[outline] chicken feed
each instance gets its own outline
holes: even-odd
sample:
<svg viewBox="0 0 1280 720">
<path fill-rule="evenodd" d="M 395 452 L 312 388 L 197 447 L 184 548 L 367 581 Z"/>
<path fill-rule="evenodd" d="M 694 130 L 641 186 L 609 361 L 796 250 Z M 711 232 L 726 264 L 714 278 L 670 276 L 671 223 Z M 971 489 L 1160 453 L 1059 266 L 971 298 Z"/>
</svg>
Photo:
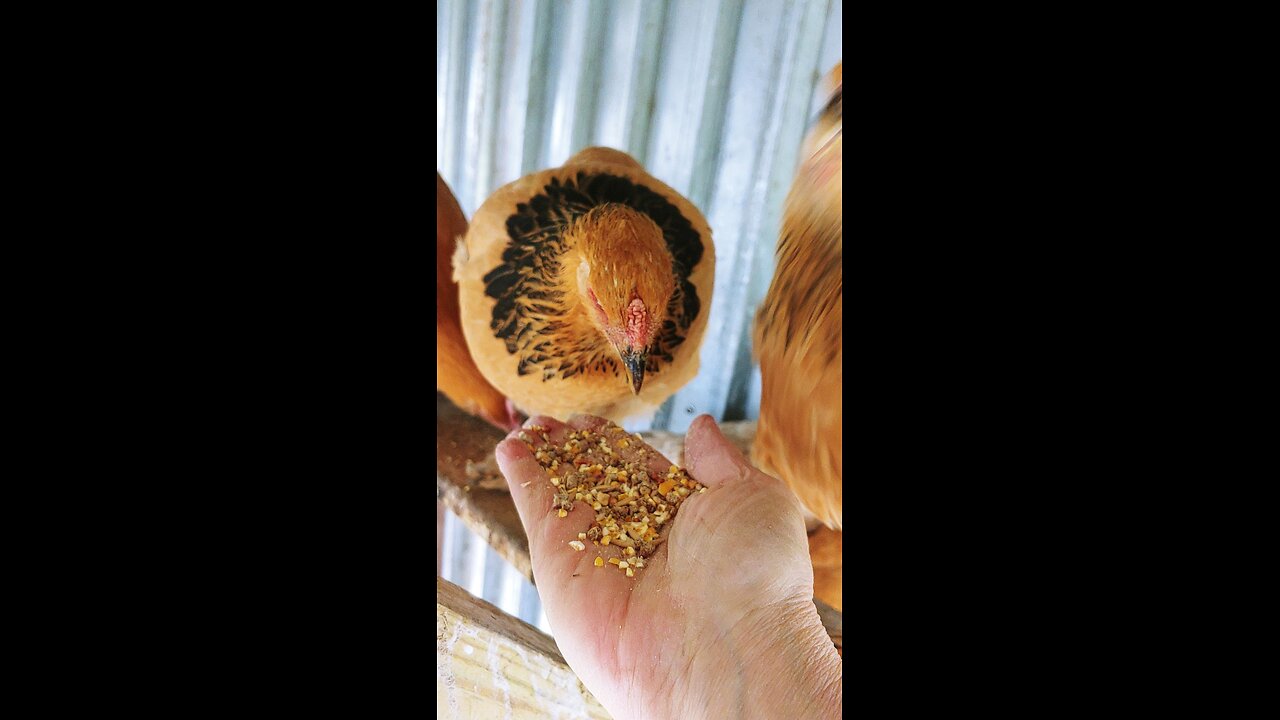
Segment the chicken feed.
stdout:
<svg viewBox="0 0 1280 720">
<path fill-rule="evenodd" d="M 544 427 L 533 425 L 520 432 L 518 436 L 530 449 L 544 470 L 554 491 L 550 511 L 563 520 L 578 503 L 585 503 L 595 511 L 595 517 L 587 530 L 568 542 L 573 551 L 585 551 L 587 541 L 599 548 L 611 546 L 620 548 L 620 556 L 605 559 L 600 549 L 593 564 L 597 567 L 614 566 L 628 577 L 634 577 L 665 539 L 661 529 L 674 519 L 681 504 L 695 493 L 705 492 L 706 488 L 691 478 L 684 469 L 671 464 L 664 472 L 652 470 L 651 464 L 657 456 L 638 435 L 631 435 L 612 422 L 597 430 L 571 430 L 562 445 L 552 443 Z"/>
</svg>

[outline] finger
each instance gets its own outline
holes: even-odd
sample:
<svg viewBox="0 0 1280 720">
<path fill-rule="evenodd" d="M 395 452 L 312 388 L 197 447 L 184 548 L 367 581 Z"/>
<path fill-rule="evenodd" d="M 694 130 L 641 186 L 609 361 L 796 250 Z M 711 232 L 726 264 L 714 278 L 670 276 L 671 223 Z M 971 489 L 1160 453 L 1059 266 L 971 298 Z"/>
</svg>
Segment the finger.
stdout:
<svg viewBox="0 0 1280 720">
<path fill-rule="evenodd" d="M 551 451 L 551 446 L 563 443 L 570 429 L 563 423 L 549 416 L 536 415 L 526 420 L 522 428 L 509 434 L 507 439 L 494 451 L 499 467 L 508 481 L 514 501 L 528 532 L 530 528 L 530 522 L 550 513 L 555 490 L 549 481 L 549 476 L 536 457 L 535 453 Z"/>
<path fill-rule="evenodd" d="M 575 417 L 576 423 L 567 425 L 547 416 L 534 416 L 528 420 L 522 433 L 514 433 L 513 445 L 501 444 L 495 453 L 501 470 L 508 479 L 514 501 L 529 540 L 531 558 L 537 574 L 543 577 L 569 575 L 582 569 L 583 558 L 592 563 L 597 555 L 602 555 L 606 561 L 620 552 L 620 548 L 593 546 L 591 542 L 582 537 L 595 520 L 595 511 L 590 504 L 567 496 L 562 497 L 572 505 L 571 509 L 557 508 L 554 501 L 563 488 L 552 482 L 565 474 L 561 470 L 550 474 L 545 467 L 548 457 L 540 454 L 544 452 L 554 456 L 574 429 L 599 428 L 610 423 L 605 420 L 584 415 Z M 584 550 L 578 551 L 568 544 L 576 540 L 583 543 Z M 565 509 L 565 517 L 559 517 L 559 509 Z M 539 558 L 548 558 L 544 564 Z"/>
<path fill-rule="evenodd" d="M 562 570 L 572 567 L 586 552 L 575 552 L 568 544 L 585 531 L 594 519 L 594 511 L 584 503 L 578 501 L 562 518 L 553 506 L 553 500 L 558 489 L 552 485 L 546 472 L 527 445 L 518 439 L 508 439 L 499 444 L 495 452 L 499 467 L 508 480 L 516 507 L 529 540 L 530 554 L 537 573 L 544 576 L 559 575 Z"/>
<path fill-rule="evenodd" d="M 547 416 L 536 415 L 527 419 L 520 429 L 509 434 L 506 440 L 495 449 L 495 455 L 500 469 L 508 481 L 514 502 L 528 533 L 531 523 L 549 510 L 554 488 L 548 483 L 548 476 L 533 454 L 548 451 L 554 445 L 564 441 L 568 428 L 558 420 Z"/>
<path fill-rule="evenodd" d="M 554 442 L 563 442 L 563 435 L 568 432 L 564 423 L 548 416 L 536 415 L 525 420 L 519 429 L 509 434 L 508 437 L 518 437 L 523 430 L 527 440 L 536 444 L 547 441 Z M 542 428 L 541 432 L 534 428 Z M 549 438 L 543 438 L 544 433 Z"/>
<path fill-rule="evenodd" d="M 597 546 L 577 536 L 587 530 L 595 518 L 595 511 L 586 502 L 576 502 L 563 519 L 552 507 L 552 500 L 558 488 L 552 485 L 545 470 L 529 448 L 517 438 L 500 443 L 495 453 L 500 468 L 511 484 L 513 497 L 528 538 L 530 558 L 535 581 L 549 620 L 559 626 L 568 619 L 585 583 L 589 581 L 593 596 L 601 603 L 623 602 L 630 589 L 624 575 L 608 562 L 611 558 L 622 559 L 622 548 L 615 545 Z M 579 551 L 568 543 L 581 541 L 584 549 Z M 595 566 L 596 557 L 602 558 L 602 567 Z M 568 434 L 564 426 L 557 429 L 562 434 Z"/>
<path fill-rule="evenodd" d="M 566 423 L 577 430 L 590 430 L 595 432 L 599 432 L 607 426 L 612 425 L 612 423 L 606 419 L 592 415 L 582 414 L 573 414 Z"/>
<path fill-rule="evenodd" d="M 690 476 L 712 489 L 747 477 L 753 468 L 740 452 L 721 432 L 712 418 L 704 414 L 695 419 L 687 432 L 685 446 L 685 459 Z"/>
</svg>

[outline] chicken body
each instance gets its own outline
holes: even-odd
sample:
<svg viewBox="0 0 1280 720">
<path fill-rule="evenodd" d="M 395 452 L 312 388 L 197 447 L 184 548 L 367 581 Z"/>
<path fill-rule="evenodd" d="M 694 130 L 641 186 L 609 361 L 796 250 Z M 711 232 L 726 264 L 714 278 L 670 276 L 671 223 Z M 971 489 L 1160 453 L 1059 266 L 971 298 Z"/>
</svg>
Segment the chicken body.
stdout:
<svg viewBox="0 0 1280 720">
<path fill-rule="evenodd" d="M 499 428 L 511 429 L 516 420 L 507 410 L 506 398 L 484 378 L 470 355 L 461 326 L 458 287 L 452 277 L 452 258 L 460 241 L 467 231 L 467 223 L 459 204 L 441 176 L 437 172 L 437 277 L 437 387 L 458 407 L 468 413 L 482 417 Z"/>
<path fill-rule="evenodd" d="M 801 164 L 785 204 L 775 272 L 767 295 L 757 312 L 752 347 L 761 367 L 762 382 L 759 422 L 751 453 L 754 464 L 786 481 L 812 515 L 835 530 L 842 528 L 842 95 L 841 65 L 837 65 L 828 81 L 834 88 L 829 102 L 803 145 Z"/>
<path fill-rule="evenodd" d="M 696 375 L 714 280 L 714 251 L 710 230 L 700 212 L 682 196 L 648 174 L 640 164 L 625 153 L 607 148 L 588 148 L 569 159 L 564 166 L 531 174 L 497 190 L 475 213 L 462 250 L 455 259 L 464 332 L 472 355 L 484 376 L 524 412 L 563 418 L 575 413 L 589 413 L 617 421 L 651 411 Z"/>
</svg>

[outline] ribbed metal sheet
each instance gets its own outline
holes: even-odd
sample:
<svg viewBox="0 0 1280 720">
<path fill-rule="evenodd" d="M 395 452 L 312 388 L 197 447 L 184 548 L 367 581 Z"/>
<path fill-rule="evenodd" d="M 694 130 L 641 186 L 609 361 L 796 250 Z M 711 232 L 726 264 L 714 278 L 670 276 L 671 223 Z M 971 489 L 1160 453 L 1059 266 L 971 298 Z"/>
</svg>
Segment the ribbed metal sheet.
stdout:
<svg viewBox="0 0 1280 720">
<path fill-rule="evenodd" d="M 753 418 L 758 414 L 759 380 L 750 358 L 750 322 L 771 278 L 782 203 L 792 180 L 802 135 L 823 99 L 816 94 L 820 79 L 842 57 L 841 3 L 827 0 L 437 0 L 437 166 L 469 217 L 493 190 L 528 173 L 560 165 L 578 150 L 595 144 L 619 148 L 636 157 L 653 174 L 690 199 L 709 220 L 716 246 L 716 281 L 698 376 L 661 408 L 651 427 L 683 432 L 696 415 L 706 412 L 721 420 Z"/>
</svg>

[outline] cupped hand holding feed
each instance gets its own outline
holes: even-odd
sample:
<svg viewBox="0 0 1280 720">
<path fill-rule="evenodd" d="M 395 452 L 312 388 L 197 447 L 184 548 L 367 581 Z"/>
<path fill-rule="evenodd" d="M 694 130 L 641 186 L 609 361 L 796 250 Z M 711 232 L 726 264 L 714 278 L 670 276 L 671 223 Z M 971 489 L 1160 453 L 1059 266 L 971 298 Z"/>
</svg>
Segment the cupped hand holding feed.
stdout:
<svg viewBox="0 0 1280 720">
<path fill-rule="evenodd" d="M 546 417 L 533 417 L 497 447 L 497 461 L 508 481 L 529 540 L 534 576 L 553 635 L 570 666 L 614 717 L 674 718 L 723 717 L 837 717 L 841 708 L 841 661 L 820 622 L 812 601 L 813 579 L 800 505 L 784 484 L 752 467 L 706 415 L 698 418 L 688 431 L 685 448 L 688 474 L 697 483 L 684 484 L 669 462 L 634 436 L 599 418 L 577 415 L 567 425 Z M 584 460 L 584 448 L 620 467 L 627 461 L 648 466 L 652 480 L 643 481 L 644 490 L 627 497 L 635 482 L 610 490 L 614 503 L 595 508 L 603 496 L 590 490 L 609 488 L 609 479 L 629 479 L 573 460 Z M 656 536 L 646 533 L 604 545 L 599 520 L 610 526 L 612 516 L 622 520 L 644 518 L 661 526 Z M 586 484 L 584 500 L 569 491 Z"/>
</svg>

